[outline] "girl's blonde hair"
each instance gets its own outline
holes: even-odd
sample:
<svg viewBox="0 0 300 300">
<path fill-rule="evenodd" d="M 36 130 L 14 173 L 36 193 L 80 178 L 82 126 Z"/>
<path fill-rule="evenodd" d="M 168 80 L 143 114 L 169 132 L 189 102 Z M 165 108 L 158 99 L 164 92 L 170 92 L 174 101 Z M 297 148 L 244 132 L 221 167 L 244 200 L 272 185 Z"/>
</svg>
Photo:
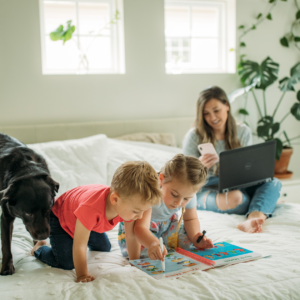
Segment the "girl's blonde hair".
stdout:
<svg viewBox="0 0 300 300">
<path fill-rule="evenodd" d="M 220 88 L 216 86 L 213 86 L 206 89 L 201 92 L 197 102 L 197 111 L 195 123 L 195 132 L 202 143 L 212 143 L 215 147 L 216 143 L 216 138 L 213 130 L 207 123 L 204 118 L 203 112 L 205 104 L 212 99 L 216 99 L 225 105 L 228 105 L 229 109 L 225 132 L 225 141 L 226 149 L 233 149 L 241 147 L 240 141 L 237 136 L 237 128 L 236 123 L 231 113 L 231 109 L 230 104 L 225 92 Z"/>
<path fill-rule="evenodd" d="M 171 160 L 167 161 L 160 171 L 164 176 L 163 183 L 169 182 L 175 179 L 186 184 L 192 185 L 195 189 L 197 191 L 205 184 L 208 170 L 200 161 L 200 160 L 194 157 L 181 154 L 176 154 Z M 175 249 L 178 245 L 178 231 L 183 220 L 183 216 L 185 212 L 185 207 L 182 207 L 182 214 L 179 221 L 177 225 L 176 232 L 175 236 L 169 240 L 168 246 Z"/>
<path fill-rule="evenodd" d="M 207 174 L 207 169 L 200 161 L 200 160 L 194 157 L 181 154 L 176 154 L 171 160 L 167 161 L 160 171 L 164 176 L 163 183 L 169 182 L 174 178 L 184 183 L 189 184 L 195 187 L 198 191 L 205 183 L 206 178 Z"/>
</svg>

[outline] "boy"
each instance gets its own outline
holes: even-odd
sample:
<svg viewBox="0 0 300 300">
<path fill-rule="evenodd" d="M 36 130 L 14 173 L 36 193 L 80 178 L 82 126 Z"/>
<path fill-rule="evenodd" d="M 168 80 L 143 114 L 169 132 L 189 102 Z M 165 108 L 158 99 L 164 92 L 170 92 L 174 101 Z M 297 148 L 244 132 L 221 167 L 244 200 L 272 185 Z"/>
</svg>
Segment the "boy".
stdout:
<svg viewBox="0 0 300 300">
<path fill-rule="evenodd" d="M 144 212 L 154 205 L 160 202 L 161 196 L 161 191 L 158 182 L 158 175 L 149 163 L 141 161 L 123 163 L 116 171 L 112 180 L 111 187 L 97 184 L 78 187 L 66 192 L 57 199 L 50 213 L 50 240 L 51 248 L 46 245 L 46 241 L 38 241 L 30 253 L 43 262 L 53 267 L 70 270 L 75 267 L 77 278 L 76 282 L 86 282 L 93 281 L 95 278 L 88 273 L 86 254 L 88 244 L 89 249 L 95 251 L 110 251 L 111 245 L 105 232 L 114 228 L 117 223 L 122 221 L 129 222 L 142 218 Z"/>
</svg>

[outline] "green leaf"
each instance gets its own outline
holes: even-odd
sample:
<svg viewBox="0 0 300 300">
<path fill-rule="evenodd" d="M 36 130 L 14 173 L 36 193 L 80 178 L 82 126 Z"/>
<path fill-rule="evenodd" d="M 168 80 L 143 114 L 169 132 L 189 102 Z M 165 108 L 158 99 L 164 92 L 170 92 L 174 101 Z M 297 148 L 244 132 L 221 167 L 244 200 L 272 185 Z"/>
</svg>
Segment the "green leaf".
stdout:
<svg viewBox="0 0 300 300">
<path fill-rule="evenodd" d="M 243 42 L 241 42 L 240 45 L 240 47 L 246 47 L 246 44 Z"/>
<path fill-rule="evenodd" d="M 300 121 L 300 103 L 294 103 L 290 111 L 295 118 L 299 121 Z"/>
<path fill-rule="evenodd" d="M 283 145 L 282 141 L 278 138 L 277 138 L 273 140 L 276 140 L 276 160 L 279 160 L 282 152 L 283 146 Z"/>
<path fill-rule="evenodd" d="M 274 135 L 279 131 L 280 127 L 280 123 L 277 122 L 273 124 L 271 128 L 271 132 L 272 131 L 271 133 L 272 139 Z"/>
<path fill-rule="evenodd" d="M 238 113 L 239 111 L 239 114 L 245 115 L 249 115 L 249 112 L 245 109 L 239 109 Z"/>
<path fill-rule="evenodd" d="M 300 10 L 298 10 L 296 14 L 296 18 L 297 20 L 300 19 Z"/>
<path fill-rule="evenodd" d="M 300 101 L 300 89 L 297 93 L 297 100 Z"/>
<path fill-rule="evenodd" d="M 240 77 L 241 82 L 245 85 L 250 85 L 254 83 L 252 82 L 257 82 L 255 88 L 264 90 L 276 81 L 278 77 L 277 76 L 279 68 L 279 64 L 275 62 L 268 56 L 262 63 L 261 65 L 255 62 L 247 60 L 248 61 L 241 61 L 238 66 L 238 73 Z"/>
<path fill-rule="evenodd" d="M 240 29 L 244 29 L 246 27 L 243 25 L 241 25 L 237 28 Z"/>
<path fill-rule="evenodd" d="M 54 41 L 60 40 L 62 36 L 63 32 L 63 25 L 60 25 L 56 30 L 56 31 L 50 33 L 50 39 Z"/>
<path fill-rule="evenodd" d="M 269 0 L 269 3 L 272 3 L 276 0 Z"/>
<path fill-rule="evenodd" d="M 56 30 L 56 31 L 50 33 L 50 39 L 54 41 L 61 40 L 63 41 L 63 45 L 68 39 L 69 41 L 72 37 L 72 33 L 73 34 L 75 30 L 75 26 L 71 26 L 71 20 L 67 21 L 67 26 L 65 30 L 64 29 L 63 25 L 60 25 Z"/>
<path fill-rule="evenodd" d="M 300 42 L 300 37 L 298 36 L 294 36 L 294 41 L 296 42 Z"/>
<path fill-rule="evenodd" d="M 262 17 L 262 13 L 259 13 L 256 18 L 256 19 L 260 19 Z"/>
<path fill-rule="evenodd" d="M 291 77 L 285 77 L 279 81 L 279 87 L 281 91 L 295 91 L 294 86 L 296 83 L 300 82 L 300 62 L 296 63 L 291 69 L 290 72 Z"/>
<path fill-rule="evenodd" d="M 270 116 L 266 116 L 262 118 L 258 121 L 258 124 L 262 124 L 257 127 L 257 132 L 258 136 L 265 139 L 269 139 L 270 137 L 270 129 L 272 129 L 273 123 L 273 118 Z"/>
<path fill-rule="evenodd" d="M 256 26 L 254 24 L 251 29 L 254 30 L 256 29 Z"/>
<path fill-rule="evenodd" d="M 266 17 L 268 20 L 272 20 L 272 16 L 270 12 Z"/>
<path fill-rule="evenodd" d="M 283 131 L 285 137 L 287 142 L 288 142 L 289 147 L 291 147 L 291 144 L 286 132 L 287 131 Z"/>
<path fill-rule="evenodd" d="M 285 47 L 289 47 L 289 43 L 287 38 L 285 37 L 284 37 L 280 39 L 280 44 Z"/>
</svg>

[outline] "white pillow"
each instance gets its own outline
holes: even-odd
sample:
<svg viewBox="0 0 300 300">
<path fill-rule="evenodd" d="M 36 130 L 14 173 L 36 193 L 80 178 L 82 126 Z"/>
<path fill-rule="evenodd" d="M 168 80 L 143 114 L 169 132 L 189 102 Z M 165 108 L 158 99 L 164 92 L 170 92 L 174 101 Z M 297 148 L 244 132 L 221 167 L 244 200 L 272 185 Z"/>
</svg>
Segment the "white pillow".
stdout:
<svg viewBox="0 0 300 300">
<path fill-rule="evenodd" d="M 169 160 L 179 153 L 182 153 L 182 149 L 174 147 L 167 146 L 149 143 L 141 142 L 121 141 L 112 139 L 108 139 L 108 145 L 107 168 L 107 185 L 110 185 L 115 171 L 119 166 L 125 162 L 130 161 L 136 161 L 140 160 L 149 162 L 156 171 L 160 171 L 161 167 Z"/>
<path fill-rule="evenodd" d="M 26 145 L 43 156 L 46 159 L 52 178 L 60 184 L 58 196 L 75 187 L 88 184 L 106 184 L 107 180 L 107 139 L 106 135 L 102 134 L 80 139 L 50 142 Z"/>
</svg>

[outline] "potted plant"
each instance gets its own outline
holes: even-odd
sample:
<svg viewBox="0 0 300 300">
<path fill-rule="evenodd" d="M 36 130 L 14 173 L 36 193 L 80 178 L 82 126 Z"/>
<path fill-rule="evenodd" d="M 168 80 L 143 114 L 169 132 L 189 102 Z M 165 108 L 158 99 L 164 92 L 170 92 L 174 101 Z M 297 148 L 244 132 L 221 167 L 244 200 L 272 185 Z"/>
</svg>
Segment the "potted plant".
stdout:
<svg viewBox="0 0 300 300">
<path fill-rule="evenodd" d="M 276 140 L 276 151 L 275 176 L 279 178 L 287 178 L 291 176 L 292 172 L 287 171 L 289 160 L 292 153 L 292 141 L 300 137 L 298 136 L 290 138 L 285 130 L 282 130 L 282 123 L 289 117 L 293 117 L 300 122 L 300 91 L 297 92 L 296 97 L 297 100 L 287 112 L 281 120 L 276 120 L 276 114 L 285 96 L 286 92 L 295 92 L 294 85 L 300 81 L 300 62 L 296 63 L 290 70 L 290 77 L 285 77 L 279 81 L 279 88 L 281 92 L 281 96 L 278 101 L 276 106 L 272 114 L 267 114 L 266 89 L 277 81 L 278 78 L 279 64 L 275 62 L 268 56 L 261 64 L 248 60 L 241 60 L 238 66 L 238 72 L 241 81 L 244 86 L 243 90 L 240 89 L 229 95 L 230 100 L 244 93 L 252 93 L 257 107 L 258 112 L 260 117 L 257 124 L 256 132 L 257 136 L 265 141 Z M 261 90 L 263 98 L 263 111 L 261 108 L 255 90 Z M 244 116 L 244 122 L 249 113 L 246 106 L 238 111 Z"/>
</svg>

